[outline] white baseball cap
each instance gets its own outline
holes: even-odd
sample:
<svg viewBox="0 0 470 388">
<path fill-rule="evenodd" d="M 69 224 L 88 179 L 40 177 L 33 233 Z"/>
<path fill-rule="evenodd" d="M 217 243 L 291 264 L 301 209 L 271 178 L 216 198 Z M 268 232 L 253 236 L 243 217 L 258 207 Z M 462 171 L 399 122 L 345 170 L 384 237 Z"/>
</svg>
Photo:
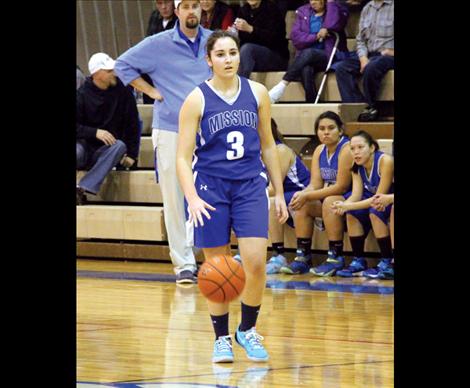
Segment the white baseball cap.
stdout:
<svg viewBox="0 0 470 388">
<path fill-rule="evenodd" d="M 96 54 L 92 55 L 89 61 L 88 66 L 90 74 L 91 75 L 102 69 L 106 70 L 110 70 L 114 69 L 115 63 L 115 61 L 108 55 L 104 53 L 94 53 Z"/>
<path fill-rule="evenodd" d="M 174 8 L 176 9 L 178 6 L 183 0 L 174 0 Z"/>
</svg>

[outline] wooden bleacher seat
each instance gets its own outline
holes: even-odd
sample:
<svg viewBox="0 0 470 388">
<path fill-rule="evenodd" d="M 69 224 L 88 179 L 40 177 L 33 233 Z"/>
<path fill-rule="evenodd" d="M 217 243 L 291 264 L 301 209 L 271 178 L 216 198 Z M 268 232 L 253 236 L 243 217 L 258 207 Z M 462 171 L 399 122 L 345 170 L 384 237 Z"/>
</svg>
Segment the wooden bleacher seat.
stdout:
<svg viewBox="0 0 470 388">
<path fill-rule="evenodd" d="M 375 139 L 393 139 L 394 135 L 394 122 L 360 122 L 354 121 L 345 123 L 346 135 L 350 136 L 356 132 L 361 129 L 367 132 Z"/>
<path fill-rule="evenodd" d="M 142 135 L 151 135 L 152 131 L 153 108 L 153 104 L 137 104 L 139 115 L 143 123 Z"/>
<path fill-rule="evenodd" d="M 276 121 L 283 135 L 300 136 L 312 136 L 314 123 L 315 119 L 323 112 L 329 110 L 338 114 L 344 122 L 355 121 L 360 112 L 365 108 L 366 104 L 311 104 L 301 103 L 299 104 L 273 104 L 271 107 L 272 116 Z"/>
<path fill-rule="evenodd" d="M 152 170 L 137 170 L 133 171 L 111 171 L 105 179 L 97 196 L 89 194 L 87 194 L 87 200 L 101 202 L 117 202 L 156 203 L 160 204 L 163 202 L 160 188 L 155 179 L 155 172 Z M 85 173 L 85 171 L 79 171 L 77 174 L 77 182 Z"/>
<path fill-rule="evenodd" d="M 77 238 L 93 238 L 106 239 L 129 240 L 160 241 L 166 241 L 167 237 L 164 222 L 163 211 L 163 207 L 159 206 L 127 206 L 86 205 L 82 206 L 77 206 Z"/>
<path fill-rule="evenodd" d="M 142 136 L 140 144 L 139 155 L 137 167 L 142 168 L 154 168 L 154 153 L 152 139 L 150 136 Z"/>
<path fill-rule="evenodd" d="M 381 151 L 390 155 L 393 156 L 393 139 L 376 139 L 379 145 Z"/>
</svg>

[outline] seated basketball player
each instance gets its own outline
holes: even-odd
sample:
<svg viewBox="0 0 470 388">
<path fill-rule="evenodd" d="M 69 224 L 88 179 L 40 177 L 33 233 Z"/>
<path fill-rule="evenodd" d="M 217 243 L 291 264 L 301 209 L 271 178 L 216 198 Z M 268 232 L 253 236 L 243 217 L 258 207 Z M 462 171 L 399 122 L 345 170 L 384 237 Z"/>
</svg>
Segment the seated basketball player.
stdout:
<svg viewBox="0 0 470 388">
<path fill-rule="evenodd" d="M 194 246 L 202 248 L 206 259 L 216 255 L 230 254 L 230 231 L 232 227 L 238 239 L 246 280 L 241 299 L 241 322 L 235 333 L 235 341 L 244 348 L 249 359 L 256 361 L 266 361 L 270 357 L 260 341 L 264 338 L 258 334 L 255 327 L 262 300 L 266 282 L 265 272 L 269 216 L 268 211 L 267 178 L 264 172 L 263 161 L 266 166 L 275 190 L 274 202 L 279 222 L 284 223 L 288 216 L 284 197 L 278 157 L 270 126 L 270 102 L 266 87 L 236 74 L 240 63 L 239 39 L 227 31 L 216 30 L 208 39 L 206 47 L 207 61 L 213 72 L 213 78 L 202 83 L 189 94 L 182 106 L 179 117 L 179 134 L 177 154 L 177 174 L 188 204 L 189 221 L 194 224 Z M 229 335 L 229 303 L 215 303 L 208 300 L 208 307 L 216 337 L 213 353 L 213 362 L 233 362 L 232 339 Z"/>
<path fill-rule="evenodd" d="M 280 272 L 288 274 L 302 274 L 309 271 L 318 276 L 333 276 L 336 271 L 344 267 L 343 249 L 344 217 L 338 215 L 331 211 L 331 205 L 334 201 L 341 200 L 348 197 L 351 184 L 351 176 L 350 169 L 352 165 L 352 158 L 349 148 L 349 139 L 344 134 L 344 127 L 341 119 L 335 112 L 327 111 L 318 116 L 314 125 L 314 131 L 321 143 L 315 150 L 312 157 L 311 172 L 311 182 L 305 189 L 294 194 L 288 207 L 295 211 L 295 229 L 297 240 L 297 247 L 296 258 L 288 265 L 281 267 Z M 329 249 L 326 261 L 318 267 L 310 268 L 312 263 L 311 245 L 314 228 L 314 219 L 322 216 L 329 242 Z"/>
<path fill-rule="evenodd" d="M 394 160 L 392 156 L 385 154 L 379 150 L 379 146 L 369 133 L 361 130 L 351 137 L 350 147 L 354 160 L 354 164 L 352 168 L 352 195 L 344 201 L 336 201 L 331 205 L 335 212 L 341 215 L 346 214 L 348 234 L 364 241 L 371 226 L 379 246 L 382 258 L 377 267 L 363 271 L 364 277 L 390 279 L 394 277 L 394 272 L 392 264 L 393 255 L 389 228 L 388 223 L 391 213 L 392 204 L 373 207 L 374 195 L 381 194 L 389 194 L 393 193 Z M 338 275 L 353 273 L 358 269 L 352 267 L 354 260 L 350 267 L 338 273 Z"/>
</svg>

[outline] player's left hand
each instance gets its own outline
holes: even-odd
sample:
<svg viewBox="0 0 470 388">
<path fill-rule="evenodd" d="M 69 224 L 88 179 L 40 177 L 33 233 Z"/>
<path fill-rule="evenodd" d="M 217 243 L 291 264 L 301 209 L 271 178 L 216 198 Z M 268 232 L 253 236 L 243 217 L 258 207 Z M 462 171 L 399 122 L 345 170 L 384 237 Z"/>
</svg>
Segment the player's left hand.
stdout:
<svg viewBox="0 0 470 388">
<path fill-rule="evenodd" d="M 274 198 L 274 202 L 276 210 L 276 214 L 278 218 L 278 220 L 280 224 L 284 224 L 287 220 L 289 216 L 289 215 L 285 201 L 284 197 L 280 195 L 276 195 Z"/>
<path fill-rule="evenodd" d="M 347 204 L 343 201 L 335 201 L 331 206 L 335 214 L 340 215 L 344 215 L 345 211 L 347 211 Z"/>
<path fill-rule="evenodd" d="M 293 210 L 298 210 L 303 207 L 307 200 L 305 193 L 302 191 L 297 191 L 293 196 L 289 204 L 289 207 Z"/>
<path fill-rule="evenodd" d="M 377 194 L 373 196 L 373 199 L 371 205 L 373 208 L 379 211 L 384 211 L 387 206 L 392 203 L 393 203 L 393 199 L 388 196 L 384 194 Z"/>
</svg>

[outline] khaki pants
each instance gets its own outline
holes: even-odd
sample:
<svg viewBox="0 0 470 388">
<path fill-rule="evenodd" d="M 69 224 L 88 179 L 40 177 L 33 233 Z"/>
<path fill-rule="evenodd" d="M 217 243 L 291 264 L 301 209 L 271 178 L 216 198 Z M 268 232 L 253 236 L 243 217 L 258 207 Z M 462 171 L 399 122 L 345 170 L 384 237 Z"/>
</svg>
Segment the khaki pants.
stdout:
<svg viewBox="0 0 470 388">
<path fill-rule="evenodd" d="M 196 271 L 196 263 L 192 248 L 192 226 L 186 223 L 184 207 L 184 195 L 179 184 L 176 171 L 176 156 L 178 133 L 165 130 L 160 130 L 154 128 L 152 132 L 152 140 L 154 151 L 156 146 L 158 176 L 163 199 L 165 225 L 168 237 L 171 259 L 174 266 L 174 270 L 177 275 L 180 271 L 188 269 L 192 271 Z"/>
</svg>

